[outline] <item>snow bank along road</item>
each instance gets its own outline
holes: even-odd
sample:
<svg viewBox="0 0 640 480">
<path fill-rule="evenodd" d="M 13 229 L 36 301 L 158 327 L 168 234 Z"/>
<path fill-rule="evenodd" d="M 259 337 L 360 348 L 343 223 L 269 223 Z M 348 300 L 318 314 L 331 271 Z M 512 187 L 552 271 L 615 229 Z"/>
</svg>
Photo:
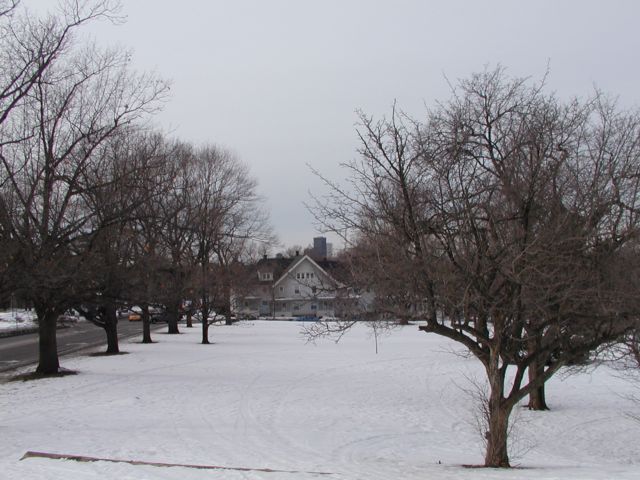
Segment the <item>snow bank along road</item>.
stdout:
<svg viewBox="0 0 640 480">
<path fill-rule="evenodd" d="M 302 326 L 294 322 L 251 322 L 216 328 L 211 333 L 214 345 L 199 345 L 200 329 L 184 329 L 180 336 L 156 334 L 157 344 L 145 345 L 128 341 L 121 346 L 130 354 L 112 357 L 65 357 L 62 362 L 65 367 L 79 371 L 78 375 L 46 380 L 0 383 L 0 478 L 22 480 L 63 479 L 340 479 L 640 479 L 639 425 L 625 415 L 639 408 L 625 398 L 634 388 L 605 368 L 581 375 L 555 378 L 548 387 L 551 412 L 531 412 L 519 408 L 512 443 L 512 458 L 524 468 L 505 471 L 464 468 L 460 465 L 482 463 L 482 443 L 473 426 L 473 402 L 465 392 L 472 378 L 483 378 L 477 361 L 452 353 L 457 346 L 408 326 L 382 338 L 377 356 L 373 339 L 364 327 L 355 329 L 338 344 L 328 341 L 307 344 L 300 333 Z M 104 462 L 81 463 L 69 460 L 38 458 L 19 459 L 28 451 L 183 465 L 211 465 L 244 469 L 211 470 Z"/>
</svg>

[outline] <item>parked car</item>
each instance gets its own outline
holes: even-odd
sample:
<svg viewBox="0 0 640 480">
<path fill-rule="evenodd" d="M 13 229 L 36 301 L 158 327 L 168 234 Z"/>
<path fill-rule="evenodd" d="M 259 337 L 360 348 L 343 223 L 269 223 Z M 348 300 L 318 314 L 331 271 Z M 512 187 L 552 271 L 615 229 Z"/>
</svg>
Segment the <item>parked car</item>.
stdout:
<svg viewBox="0 0 640 480">
<path fill-rule="evenodd" d="M 150 319 L 151 323 L 167 323 L 172 315 L 170 313 L 165 311 L 160 311 L 162 312 L 151 314 Z"/>
</svg>

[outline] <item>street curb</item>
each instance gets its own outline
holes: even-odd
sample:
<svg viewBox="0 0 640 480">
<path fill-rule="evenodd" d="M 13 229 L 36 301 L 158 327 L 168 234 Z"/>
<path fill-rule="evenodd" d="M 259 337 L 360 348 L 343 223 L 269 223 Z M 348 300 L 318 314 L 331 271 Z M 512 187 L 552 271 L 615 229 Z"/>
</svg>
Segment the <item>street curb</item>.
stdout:
<svg viewBox="0 0 640 480">
<path fill-rule="evenodd" d="M 0 338 L 4 338 L 29 334 L 38 333 L 38 327 L 29 327 L 31 328 L 18 329 L 8 330 L 0 332 Z M 58 330 L 69 328 L 69 325 L 59 325 L 55 328 Z"/>
<path fill-rule="evenodd" d="M 33 327 L 29 328 L 20 329 L 1 331 L 0 334 L 0 338 L 4 338 L 8 337 L 24 335 L 28 334 L 37 333 L 38 331 L 38 327 Z"/>
</svg>

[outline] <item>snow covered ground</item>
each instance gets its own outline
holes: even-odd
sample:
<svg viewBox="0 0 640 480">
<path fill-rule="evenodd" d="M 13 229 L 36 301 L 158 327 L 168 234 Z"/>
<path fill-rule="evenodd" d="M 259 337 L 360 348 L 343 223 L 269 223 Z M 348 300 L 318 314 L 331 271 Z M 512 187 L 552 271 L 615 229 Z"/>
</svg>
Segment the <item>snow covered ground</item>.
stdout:
<svg viewBox="0 0 640 480">
<path fill-rule="evenodd" d="M 460 465 L 482 463 L 483 454 L 480 439 L 474 428 L 472 401 L 463 391 L 469 388 L 469 378 L 482 378 L 477 361 L 452 353 L 456 346 L 440 338 L 418 332 L 416 326 L 406 326 L 381 339 L 377 356 L 373 339 L 364 327 L 352 331 L 338 344 L 328 341 L 305 343 L 299 323 L 255 321 L 214 328 L 211 332 L 212 345 L 199 345 L 200 330 L 182 328 L 182 336 L 155 334 L 156 344 L 122 343 L 127 356 L 63 358 L 63 367 L 79 371 L 78 375 L 36 381 L 0 383 L 0 478 L 25 480 L 76 479 L 399 479 L 640 479 L 640 425 L 627 417 L 639 408 L 626 398 L 634 388 L 605 367 L 578 376 L 558 377 L 549 383 L 548 398 L 552 411 L 541 413 L 518 409 L 512 448 L 512 461 L 522 467 L 506 471 L 464 468 Z M 255 470 L 200 470 L 183 467 L 161 467 L 102 462 L 92 463 L 36 458 L 20 459 L 26 451 L 34 451 L 153 462 L 250 468 Z M 264 467 L 282 472 L 263 472 Z"/>
<path fill-rule="evenodd" d="M 18 310 L 4 311 L 0 311 L 0 333 L 15 330 L 22 330 L 26 329 L 29 330 L 37 327 L 37 323 L 35 323 L 36 315 L 34 311 Z"/>
</svg>

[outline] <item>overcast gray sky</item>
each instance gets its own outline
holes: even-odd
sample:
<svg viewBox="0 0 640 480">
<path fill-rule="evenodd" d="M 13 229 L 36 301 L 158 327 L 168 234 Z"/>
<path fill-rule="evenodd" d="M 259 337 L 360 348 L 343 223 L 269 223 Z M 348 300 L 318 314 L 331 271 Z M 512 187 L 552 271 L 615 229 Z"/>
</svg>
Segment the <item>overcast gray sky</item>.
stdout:
<svg viewBox="0 0 640 480">
<path fill-rule="evenodd" d="M 258 181 L 275 230 L 284 245 L 309 244 L 317 233 L 302 201 L 309 200 L 309 191 L 321 192 L 321 184 L 311 173 L 307 164 L 335 179 L 342 177 L 337 165 L 356 157 L 355 109 L 375 115 L 387 114 L 395 98 L 402 109 L 417 117 L 425 112 L 424 107 L 450 95 L 445 76 L 453 81 L 500 62 L 511 75 L 541 77 L 550 64 L 549 89 L 562 97 L 590 94 L 594 85 L 618 97 L 621 106 L 639 106 L 640 1 L 632 0 L 539 0 L 521 1 L 441 0 L 329 0 L 321 1 L 285 0 L 121 0 L 127 23 L 116 27 L 104 24 L 90 27 L 99 44 L 117 43 L 134 49 L 134 67 L 154 71 L 172 81 L 172 98 L 157 122 L 185 141 L 217 143 L 235 152 L 247 164 Z M 50 0 L 25 0 L 25 5 L 51 5 Z"/>
</svg>

